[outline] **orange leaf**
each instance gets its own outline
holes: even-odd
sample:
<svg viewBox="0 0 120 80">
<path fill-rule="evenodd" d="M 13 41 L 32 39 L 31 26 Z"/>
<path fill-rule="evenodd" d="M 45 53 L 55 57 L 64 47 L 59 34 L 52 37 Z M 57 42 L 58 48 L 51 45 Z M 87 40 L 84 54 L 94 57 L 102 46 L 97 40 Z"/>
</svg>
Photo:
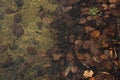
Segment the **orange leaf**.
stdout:
<svg viewBox="0 0 120 80">
<path fill-rule="evenodd" d="M 95 78 L 93 77 L 88 80 L 95 80 Z"/>
</svg>

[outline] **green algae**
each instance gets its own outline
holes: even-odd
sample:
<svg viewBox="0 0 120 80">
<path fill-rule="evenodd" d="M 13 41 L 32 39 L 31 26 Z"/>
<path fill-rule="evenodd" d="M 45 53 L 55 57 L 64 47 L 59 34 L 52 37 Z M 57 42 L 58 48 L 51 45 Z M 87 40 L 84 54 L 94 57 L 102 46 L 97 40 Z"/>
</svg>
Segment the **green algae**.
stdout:
<svg viewBox="0 0 120 80">
<path fill-rule="evenodd" d="M 44 10 L 46 13 L 46 18 L 53 20 L 55 19 L 50 15 L 47 12 L 54 12 L 58 4 L 53 4 L 47 0 L 23 0 L 24 3 L 22 7 L 20 8 L 17 7 L 14 1 L 15 0 L 0 0 L 0 13 L 3 13 L 2 17 L 4 18 L 0 19 L 0 45 L 4 44 L 8 45 L 8 44 L 12 45 L 15 39 L 15 44 L 17 47 L 17 49 L 11 50 L 9 48 L 4 52 L 0 53 L 0 64 L 4 63 L 7 55 L 11 55 L 11 57 L 15 60 L 17 60 L 18 56 L 20 56 L 24 58 L 26 61 L 29 57 L 30 56 L 26 56 L 26 48 L 29 46 L 34 46 L 32 47 L 36 48 L 37 52 L 48 50 L 55 42 L 55 41 L 51 33 L 50 32 L 50 22 L 48 21 L 42 20 L 40 16 L 39 18 L 37 14 L 41 5 L 44 9 Z M 22 22 L 18 24 L 22 26 L 25 32 L 19 39 L 16 39 L 16 38 L 12 32 L 12 29 L 11 31 L 10 26 L 13 22 L 14 16 L 15 14 L 16 13 L 8 14 L 4 11 L 9 8 L 10 8 L 18 12 L 15 12 L 18 13 L 22 14 Z M 0 80 L 8 80 L 9 78 L 5 76 L 9 75 L 4 69 L 0 68 Z M 38 30 L 37 22 L 42 22 L 43 24 L 41 29 L 42 30 Z M 28 77 L 34 75 L 34 74 L 35 73 L 30 73 L 28 69 L 28 73 L 26 73 L 26 77 L 27 75 Z M 39 79 L 34 79 L 37 80 L 48 80 L 47 77 L 42 76 L 44 77 Z M 41 62 L 48 62 L 48 60 L 41 60 Z M 36 31 L 39 31 L 40 33 L 41 34 L 36 33 Z M 34 43 L 37 41 L 37 44 Z M 41 63 L 40 65 L 42 65 Z M 34 72 L 34 70 L 32 71 Z M 48 76 L 47 74 L 46 76 Z"/>
</svg>

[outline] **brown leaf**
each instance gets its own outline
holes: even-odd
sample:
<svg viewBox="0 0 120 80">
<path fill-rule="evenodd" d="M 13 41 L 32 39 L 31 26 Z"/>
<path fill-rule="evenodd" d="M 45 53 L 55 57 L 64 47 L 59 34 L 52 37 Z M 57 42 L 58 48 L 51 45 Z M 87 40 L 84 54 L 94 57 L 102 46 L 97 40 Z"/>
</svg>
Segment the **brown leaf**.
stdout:
<svg viewBox="0 0 120 80">
<path fill-rule="evenodd" d="M 59 53 L 55 53 L 52 55 L 54 61 L 55 60 L 61 60 L 59 59 L 63 56 Z"/>
<path fill-rule="evenodd" d="M 53 21 L 52 18 L 44 17 L 42 19 L 42 23 L 48 23 L 49 24 Z"/>
<path fill-rule="evenodd" d="M 93 19 L 93 16 L 87 16 L 87 20 L 90 21 Z"/>
<path fill-rule="evenodd" d="M 68 6 L 66 7 L 62 6 L 63 13 L 64 12 L 69 12 L 73 7 L 72 6 Z"/>
<path fill-rule="evenodd" d="M 65 69 L 64 76 L 67 77 L 71 70 L 71 66 L 69 66 Z"/>
<path fill-rule="evenodd" d="M 106 4 L 102 4 L 102 8 L 103 6 L 104 10 L 107 10 L 108 9 L 108 5 Z"/>
<path fill-rule="evenodd" d="M 107 60 L 108 58 L 108 56 L 104 54 L 102 54 L 101 56 L 100 54 L 100 59 L 103 60 Z"/>
<path fill-rule="evenodd" d="M 73 61 L 74 57 L 71 53 L 69 53 L 66 55 L 66 59 L 69 61 Z"/>
<path fill-rule="evenodd" d="M 117 9 L 113 10 L 112 9 L 111 14 L 114 16 L 120 16 L 120 11 Z"/>
<path fill-rule="evenodd" d="M 40 51 L 39 54 L 41 57 L 45 57 L 46 55 L 46 51 Z"/>
<path fill-rule="evenodd" d="M 117 8 L 116 4 L 110 4 L 110 6 L 108 7 L 113 8 Z"/>
<path fill-rule="evenodd" d="M 94 30 L 95 29 L 90 26 L 85 26 L 85 31 L 86 33 L 90 32 Z"/>
<path fill-rule="evenodd" d="M 27 48 L 27 54 L 29 55 L 33 55 L 37 54 L 37 52 L 35 48 L 31 46 L 30 46 L 28 47 Z"/>
<path fill-rule="evenodd" d="M 79 60 L 83 60 L 84 59 L 84 55 L 80 53 L 76 53 L 76 55 L 78 59 Z"/>
<path fill-rule="evenodd" d="M 91 77 L 91 78 L 88 79 L 90 80 L 96 80 L 95 77 Z"/>
<path fill-rule="evenodd" d="M 79 24 L 84 24 L 88 21 L 84 18 L 81 18 L 79 21 Z"/>
<path fill-rule="evenodd" d="M 75 39 L 75 35 L 70 35 L 69 37 L 69 41 L 72 43 L 74 43 Z"/>
<path fill-rule="evenodd" d="M 18 38 L 24 34 L 24 30 L 22 26 L 20 25 L 15 26 L 17 25 L 14 26 L 12 31 L 17 38 Z"/>
<path fill-rule="evenodd" d="M 85 78 L 89 78 L 93 76 L 94 72 L 91 70 L 85 70 L 83 74 L 83 75 Z"/>
<path fill-rule="evenodd" d="M 116 3 L 120 2 L 119 0 L 109 0 L 110 3 Z"/>
<path fill-rule="evenodd" d="M 98 38 L 100 36 L 100 32 L 96 30 L 95 29 L 92 33 L 91 31 L 91 37 L 96 38 Z"/>
<path fill-rule="evenodd" d="M 103 38 L 102 45 L 103 48 L 108 48 L 109 46 L 109 45 Z"/>
<path fill-rule="evenodd" d="M 88 40 L 83 43 L 83 48 L 86 49 L 90 48 L 94 43 L 92 40 Z"/>
<path fill-rule="evenodd" d="M 7 50 L 7 46 L 5 45 L 0 45 L 0 53 L 5 52 L 3 51 Z"/>
<path fill-rule="evenodd" d="M 80 47 L 81 46 L 83 42 L 81 40 L 77 40 L 74 42 L 75 46 L 79 46 Z"/>
<path fill-rule="evenodd" d="M 43 67 L 46 68 L 50 67 L 51 66 L 48 62 L 47 64 L 44 64 Z"/>
<path fill-rule="evenodd" d="M 74 73 L 76 73 L 78 70 L 77 66 L 73 66 L 72 64 L 71 68 L 71 72 Z"/>
</svg>

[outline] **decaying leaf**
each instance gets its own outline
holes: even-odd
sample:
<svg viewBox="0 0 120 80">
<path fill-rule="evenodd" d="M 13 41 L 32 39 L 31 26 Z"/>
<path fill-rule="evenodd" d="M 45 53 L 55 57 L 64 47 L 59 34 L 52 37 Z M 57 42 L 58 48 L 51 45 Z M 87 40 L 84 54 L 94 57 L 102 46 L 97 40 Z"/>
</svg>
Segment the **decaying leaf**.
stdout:
<svg viewBox="0 0 120 80">
<path fill-rule="evenodd" d="M 62 6 L 62 11 L 65 12 L 69 12 L 73 7 L 72 6 L 68 6 L 66 7 Z"/>
<path fill-rule="evenodd" d="M 0 53 L 5 52 L 3 51 L 7 50 L 7 46 L 5 45 L 0 45 Z"/>
<path fill-rule="evenodd" d="M 109 0 L 110 3 L 115 3 L 120 2 L 119 0 Z"/>
<path fill-rule="evenodd" d="M 85 70 L 83 74 L 84 77 L 87 78 L 93 77 L 94 72 L 91 70 Z"/>
<path fill-rule="evenodd" d="M 69 61 L 73 61 L 74 58 L 72 54 L 70 53 L 69 52 L 66 56 L 66 59 Z"/>
<path fill-rule="evenodd" d="M 87 20 L 84 18 L 82 18 L 79 20 L 79 24 L 85 24 Z"/>
<path fill-rule="evenodd" d="M 100 32 L 96 30 L 95 29 L 92 33 L 91 31 L 91 37 L 96 38 L 98 38 L 100 36 Z"/>
<path fill-rule="evenodd" d="M 75 35 L 70 35 L 69 37 L 69 41 L 72 43 L 74 43 L 75 39 Z"/>
<path fill-rule="evenodd" d="M 88 79 L 90 80 L 97 80 L 93 77 L 92 77 L 90 78 Z"/>
<path fill-rule="evenodd" d="M 93 31 L 95 29 L 90 26 L 86 26 L 85 29 L 86 34 L 87 33 Z"/>
<path fill-rule="evenodd" d="M 46 55 L 46 51 L 40 51 L 39 54 L 41 57 L 45 57 Z"/>
<path fill-rule="evenodd" d="M 43 24 L 44 23 L 48 23 L 49 24 L 53 21 L 52 18 L 44 17 L 42 19 Z"/>
<path fill-rule="evenodd" d="M 64 77 L 65 75 L 65 77 L 69 75 L 67 74 L 69 74 L 71 70 L 71 66 L 68 66 L 65 70 Z"/>
<path fill-rule="evenodd" d="M 79 53 L 76 53 L 77 58 L 80 60 L 81 60 L 85 59 L 83 54 Z"/>
<path fill-rule="evenodd" d="M 52 55 L 54 61 L 55 60 L 61 60 L 59 59 L 63 56 L 59 53 L 55 53 Z"/>
<path fill-rule="evenodd" d="M 37 54 L 37 52 L 35 48 L 31 46 L 30 46 L 26 48 L 27 50 L 27 54 L 29 55 L 33 55 Z"/>
<path fill-rule="evenodd" d="M 77 40 L 74 42 L 75 46 L 77 46 L 81 47 L 81 46 L 83 42 L 81 40 Z"/>
<path fill-rule="evenodd" d="M 100 59 L 103 60 L 107 60 L 108 58 L 108 56 L 104 54 L 102 54 L 101 56 L 100 54 Z"/>
<path fill-rule="evenodd" d="M 74 73 L 76 73 L 78 70 L 77 66 L 73 66 L 72 64 L 71 68 L 71 72 Z"/>
</svg>

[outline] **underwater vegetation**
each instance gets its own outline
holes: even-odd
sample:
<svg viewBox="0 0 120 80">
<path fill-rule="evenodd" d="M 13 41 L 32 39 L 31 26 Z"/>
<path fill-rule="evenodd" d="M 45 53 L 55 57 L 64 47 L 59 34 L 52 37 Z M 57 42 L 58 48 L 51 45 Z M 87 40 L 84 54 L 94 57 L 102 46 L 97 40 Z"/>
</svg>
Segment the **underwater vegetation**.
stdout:
<svg viewBox="0 0 120 80">
<path fill-rule="evenodd" d="M 120 18 L 120 1 L 118 0 L 0 0 L 0 80 L 120 80 L 119 75 L 120 77 Z"/>
</svg>

